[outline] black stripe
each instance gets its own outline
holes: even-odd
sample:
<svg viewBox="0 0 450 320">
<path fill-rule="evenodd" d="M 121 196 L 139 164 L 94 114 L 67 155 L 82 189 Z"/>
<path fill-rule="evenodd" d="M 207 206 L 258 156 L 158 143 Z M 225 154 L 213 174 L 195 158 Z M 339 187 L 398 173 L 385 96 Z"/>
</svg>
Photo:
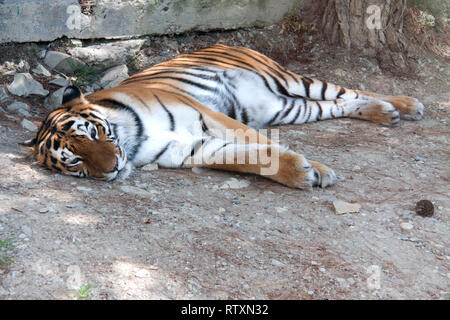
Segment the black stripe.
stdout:
<svg viewBox="0 0 450 320">
<path fill-rule="evenodd" d="M 309 121 L 309 120 L 312 113 L 312 106 L 309 106 L 309 109 L 307 103 L 306 106 L 308 111 L 308 115 L 305 121 L 303 122 L 306 123 Z"/>
<path fill-rule="evenodd" d="M 337 100 L 338 99 L 344 94 L 345 94 L 346 91 L 345 88 L 341 88 L 337 96 Z"/>
<path fill-rule="evenodd" d="M 322 106 L 319 102 L 316 102 L 318 106 L 319 110 L 319 111 L 318 115 L 317 120 L 321 120 L 322 118 L 323 111 Z"/>
<path fill-rule="evenodd" d="M 137 131 L 135 139 L 136 143 L 131 150 L 127 155 L 128 160 L 133 160 L 143 141 L 143 135 L 144 129 L 142 121 L 137 113 L 129 106 L 112 99 L 103 99 L 95 103 L 107 108 L 118 109 L 123 110 L 127 112 L 132 116 L 134 121 L 137 128 Z M 115 124 L 112 124 L 115 131 L 115 136 L 117 137 L 116 127 Z"/>
<path fill-rule="evenodd" d="M 274 117 L 269 120 L 266 125 L 271 125 L 277 118 L 281 112 L 283 110 L 278 111 L 274 116 Z"/>
<path fill-rule="evenodd" d="M 154 77 L 150 76 L 144 76 L 138 81 L 143 81 L 157 79 L 172 80 L 182 82 L 189 85 L 194 86 L 207 91 L 214 91 L 215 89 L 203 84 L 198 83 L 194 81 L 183 78 L 170 76 L 163 76 L 165 77 L 159 76 Z"/>
<path fill-rule="evenodd" d="M 227 142 L 219 148 L 214 151 L 211 155 L 211 156 L 209 157 L 214 158 L 217 152 L 222 149 L 231 144 L 232 144 L 231 142 Z"/>
<path fill-rule="evenodd" d="M 322 83 L 322 87 L 321 94 L 322 100 L 326 100 L 326 91 L 328 86 L 329 85 L 325 82 Z"/>
<path fill-rule="evenodd" d="M 261 64 L 262 66 L 267 68 L 271 71 L 273 72 L 284 81 L 287 86 L 289 84 L 281 71 L 275 69 L 268 64 L 270 62 L 274 63 L 276 62 L 272 61 L 268 58 L 269 62 L 264 61 L 262 61 L 252 52 L 247 49 L 241 50 L 238 49 L 240 48 L 232 48 L 233 50 L 246 56 Z M 229 57 L 234 57 L 240 60 L 235 60 L 234 58 L 234 61 L 239 61 L 253 68 L 254 71 L 257 71 L 255 67 L 242 61 L 242 57 L 236 56 L 232 54 L 228 51 L 224 51 L 219 54 L 223 54 Z M 213 50 L 207 49 L 203 51 L 207 52 L 218 52 Z"/>
<path fill-rule="evenodd" d="M 158 102 L 163 108 L 167 113 L 170 121 L 170 130 L 173 131 L 175 130 L 175 123 L 173 115 L 168 109 L 162 102 L 159 97 L 155 94 L 153 94 L 155 98 L 156 98 Z"/>
<path fill-rule="evenodd" d="M 310 98 L 310 86 L 313 81 L 314 80 L 310 80 L 312 79 L 306 77 L 302 77 L 301 80 L 305 89 L 305 93 L 307 98 Z"/>
<path fill-rule="evenodd" d="M 284 119 L 285 117 L 289 115 L 289 114 L 292 110 L 295 105 L 295 100 L 292 100 L 288 108 L 285 109 L 287 110 L 285 110 L 280 118 L 280 119 Z M 283 102 L 286 103 L 286 101 Z M 285 108 L 284 106 L 283 110 Z"/>
<path fill-rule="evenodd" d="M 300 103 L 297 111 L 293 119 L 290 123 L 290 124 L 294 124 L 298 118 L 299 115 L 302 107 L 302 103 L 301 105 Z"/>
<path fill-rule="evenodd" d="M 170 141 L 169 143 L 167 143 L 163 149 L 159 152 L 158 153 L 150 163 L 154 163 L 155 162 L 166 152 L 168 148 L 171 143 Z"/>
<path fill-rule="evenodd" d="M 248 115 L 245 108 L 242 108 L 241 111 L 241 120 L 242 120 L 241 122 L 245 124 L 249 124 L 247 123 L 249 122 Z"/>
<path fill-rule="evenodd" d="M 186 71 L 181 71 L 174 69 L 172 70 L 160 71 L 154 72 L 153 73 L 151 69 L 149 73 L 143 73 L 135 75 L 124 81 L 123 84 L 128 84 L 135 81 L 138 81 L 151 79 L 159 75 L 172 74 L 181 74 L 190 76 L 203 79 L 206 80 L 214 80 L 214 76 L 208 76 L 200 74 L 190 72 Z"/>
</svg>

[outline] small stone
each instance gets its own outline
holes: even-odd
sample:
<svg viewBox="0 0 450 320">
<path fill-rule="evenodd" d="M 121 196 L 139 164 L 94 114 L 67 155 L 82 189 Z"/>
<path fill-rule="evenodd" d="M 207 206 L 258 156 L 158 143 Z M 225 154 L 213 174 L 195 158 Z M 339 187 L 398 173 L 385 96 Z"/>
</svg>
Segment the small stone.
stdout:
<svg viewBox="0 0 450 320">
<path fill-rule="evenodd" d="M 10 98 L 6 92 L 4 88 L 0 88 L 0 103 L 4 103 L 10 100 Z"/>
<path fill-rule="evenodd" d="M 99 82 L 101 87 L 105 89 L 111 88 L 116 86 L 120 84 L 121 82 L 129 77 L 128 73 L 128 69 L 126 65 L 121 65 L 107 70 L 100 79 Z"/>
<path fill-rule="evenodd" d="M 350 278 L 345 279 L 347 280 L 347 281 L 350 285 L 354 285 L 355 284 L 355 280 L 354 279 L 350 277 Z"/>
<path fill-rule="evenodd" d="M 52 76 L 51 75 L 51 73 L 43 66 L 39 63 L 38 63 L 36 67 L 37 68 L 32 69 L 32 72 L 37 75 L 48 77 Z"/>
<path fill-rule="evenodd" d="M 324 268 L 319 268 L 319 271 L 323 273 L 326 273 L 326 269 Z"/>
<path fill-rule="evenodd" d="M 428 200 L 421 200 L 417 202 L 415 208 L 415 212 L 419 215 L 423 217 L 429 217 L 433 216 L 434 212 L 434 206 L 432 202 Z"/>
<path fill-rule="evenodd" d="M 279 207 L 275 208 L 276 212 L 279 213 L 284 213 L 288 211 L 288 209 L 283 207 Z"/>
<path fill-rule="evenodd" d="M 240 204 L 240 200 L 236 199 L 233 199 L 232 202 L 234 205 L 239 205 Z"/>
<path fill-rule="evenodd" d="M 354 166 L 353 166 L 352 170 L 353 172 L 357 172 L 361 171 L 361 167 L 360 167 L 356 165 Z"/>
<path fill-rule="evenodd" d="M 17 111 L 21 109 L 28 110 L 31 108 L 25 103 L 16 101 L 16 102 L 13 103 L 7 106 L 7 109 L 10 111 Z"/>
<path fill-rule="evenodd" d="M 192 169 L 192 173 L 193 172 L 197 174 L 207 174 L 212 172 L 214 170 L 210 169 L 201 167 L 193 167 Z"/>
<path fill-rule="evenodd" d="M 403 223 L 401 223 L 400 226 L 403 230 L 411 230 L 413 229 L 413 225 L 411 223 L 405 222 Z"/>
<path fill-rule="evenodd" d="M 44 214 L 50 211 L 49 210 L 48 208 L 41 208 L 39 211 L 39 213 Z"/>
<path fill-rule="evenodd" d="M 25 117 L 31 117 L 31 115 L 27 110 L 23 109 L 20 109 L 16 112 L 19 114 Z"/>
<path fill-rule="evenodd" d="M 156 163 L 151 163 L 146 165 L 141 168 L 142 171 L 154 171 L 159 169 L 158 164 Z"/>
<path fill-rule="evenodd" d="M 19 64 L 18 65 L 18 70 L 21 72 L 29 72 L 30 66 L 28 62 L 24 60 L 20 60 Z"/>
<path fill-rule="evenodd" d="M 92 189 L 87 187 L 79 186 L 77 186 L 76 189 L 80 191 L 88 193 L 92 192 Z"/>
<path fill-rule="evenodd" d="M 223 183 L 220 187 L 220 189 L 238 189 L 247 188 L 250 184 L 250 182 L 246 180 L 240 180 L 233 178 L 231 178 Z"/>
<path fill-rule="evenodd" d="M 139 278 L 144 278 L 149 276 L 149 272 L 148 271 L 144 269 L 140 269 L 140 270 L 136 272 L 135 276 Z"/>
<path fill-rule="evenodd" d="M 26 119 L 23 119 L 21 123 L 22 127 L 30 131 L 35 132 L 38 130 L 37 126 L 35 125 L 30 121 Z"/>
<path fill-rule="evenodd" d="M 339 200 L 335 200 L 337 201 L 333 201 L 333 205 L 335 210 L 335 213 L 339 215 L 341 214 L 350 213 L 357 213 L 361 207 L 362 206 L 356 203 L 349 203 Z"/>
<path fill-rule="evenodd" d="M 69 85 L 70 83 L 70 81 L 62 77 L 56 77 L 56 78 L 50 81 L 49 83 L 52 84 L 62 87 L 65 87 Z"/>
<path fill-rule="evenodd" d="M 283 266 L 285 265 L 281 262 L 275 259 L 272 259 L 271 262 L 272 265 L 277 266 Z"/>
<path fill-rule="evenodd" d="M 55 70 L 61 72 L 65 74 L 73 74 L 76 69 L 85 66 L 85 63 L 78 59 L 74 58 L 67 54 L 59 52 L 54 51 L 50 51 L 45 54 L 44 62 L 51 70 Z"/>
<path fill-rule="evenodd" d="M 15 74 L 13 82 L 8 86 L 8 91 L 15 95 L 26 97 L 30 95 L 34 95 L 47 96 L 50 92 L 42 88 L 42 84 L 32 78 L 32 76 L 28 73 L 19 73 Z"/>
<path fill-rule="evenodd" d="M 49 110 L 53 110 L 60 106 L 62 104 L 63 96 L 64 92 L 66 88 L 64 87 L 59 89 L 54 92 L 44 100 L 44 107 Z"/>
</svg>

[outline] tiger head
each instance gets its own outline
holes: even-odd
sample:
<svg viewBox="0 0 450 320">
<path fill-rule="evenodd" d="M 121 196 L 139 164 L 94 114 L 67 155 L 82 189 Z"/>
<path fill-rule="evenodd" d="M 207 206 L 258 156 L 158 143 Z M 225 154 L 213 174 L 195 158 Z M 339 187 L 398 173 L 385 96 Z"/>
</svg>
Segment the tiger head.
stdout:
<svg viewBox="0 0 450 320">
<path fill-rule="evenodd" d="M 102 180 L 113 180 L 124 167 L 126 163 L 126 153 L 118 144 L 118 140 L 111 125 L 101 113 L 96 109 L 94 104 L 89 103 L 84 97 L 79 88 L 70 85 L 64 90 L 62 105 L 50 113 L 42 123 L 35 138 L 29 140 L 19 144 L 23 148 L 31 152 L 38 162 L 45 167 L 73 176 L 84 177 L 90 177 Z"/>
</svg>

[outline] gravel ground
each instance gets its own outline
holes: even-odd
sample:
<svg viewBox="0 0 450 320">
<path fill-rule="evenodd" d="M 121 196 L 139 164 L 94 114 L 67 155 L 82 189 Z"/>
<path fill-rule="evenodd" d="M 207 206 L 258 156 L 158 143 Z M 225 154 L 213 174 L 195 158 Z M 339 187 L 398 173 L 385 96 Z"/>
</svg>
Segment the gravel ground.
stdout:
<svg viewBox="0 0 450 320">
<path fill-rule="evenodd" d="M 104 182 L 72 178 L 50 172 L 36 165 L 19 150 L 18 143 L 34 135 L 20 126 L 22 116 L 6 110 L 6 104 L 0 105 L 0 137 L 0 248 L 0 299 L 389 299 L 449 299 L 450 261 L 449 186 L 450 174 L 449 140 L 450 74 L 449 65 L 431 58 L 422 58 L 419 74 L 406 77 L 383 72 L 367 59 L 347 58 L 326 47 L 316 46 L 310 63 L 290 62 L 289 68 L 302 74 L 348 86 L 388 94 L 403 94 L 418 97 L 426 106 L 425 119 L 418 122 L 403 122 L 397 128 L 386 128 L 368 122 L 344 119 L 280 128 L 280 140 L 311 159 L 320 161 L 336 170 L 338 177 L 337 185 L 323 190 L 301 191 L 288 188 L 260 177 L 207 170 L 136 170 L 127 181 Z M 169 57 L 181 49 L 186 36 L 170 40 L 173 51 L 144 50 L 151 55 L 148 61 L 141 55 L 134 68 Z M 32 105 L 30 120 L 37 125 L 46 113 L 41 99 L 16 99 Z M 332 203 L 335 199 L 362 205 L 358 213 L 335 215 Z M 426 218 L 414 214 L 415 203 L 423 198 L 432 201 L 436 213 Z M 245 181 L 240 189 L 225 189 L 224 183 L 233 178 Z M 4 75 L 0 84 L 6 85 L 12 81 L 12 75 Z"/>
</svg>

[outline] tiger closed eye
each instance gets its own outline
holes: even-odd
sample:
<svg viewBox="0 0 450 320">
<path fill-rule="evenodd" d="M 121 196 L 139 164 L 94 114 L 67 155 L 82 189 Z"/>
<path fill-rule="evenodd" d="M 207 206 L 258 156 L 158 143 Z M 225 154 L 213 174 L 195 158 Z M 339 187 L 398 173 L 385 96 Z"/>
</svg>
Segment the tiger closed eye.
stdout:
<svg viewBox="0 0 450 320">
<path fill-rule="evenodd" d="M 69 161 L 69 164 L 74 165 L 82 161 L 82 159 L 80 158 L 74 158 L 73 160 Z"/>
</svg>

